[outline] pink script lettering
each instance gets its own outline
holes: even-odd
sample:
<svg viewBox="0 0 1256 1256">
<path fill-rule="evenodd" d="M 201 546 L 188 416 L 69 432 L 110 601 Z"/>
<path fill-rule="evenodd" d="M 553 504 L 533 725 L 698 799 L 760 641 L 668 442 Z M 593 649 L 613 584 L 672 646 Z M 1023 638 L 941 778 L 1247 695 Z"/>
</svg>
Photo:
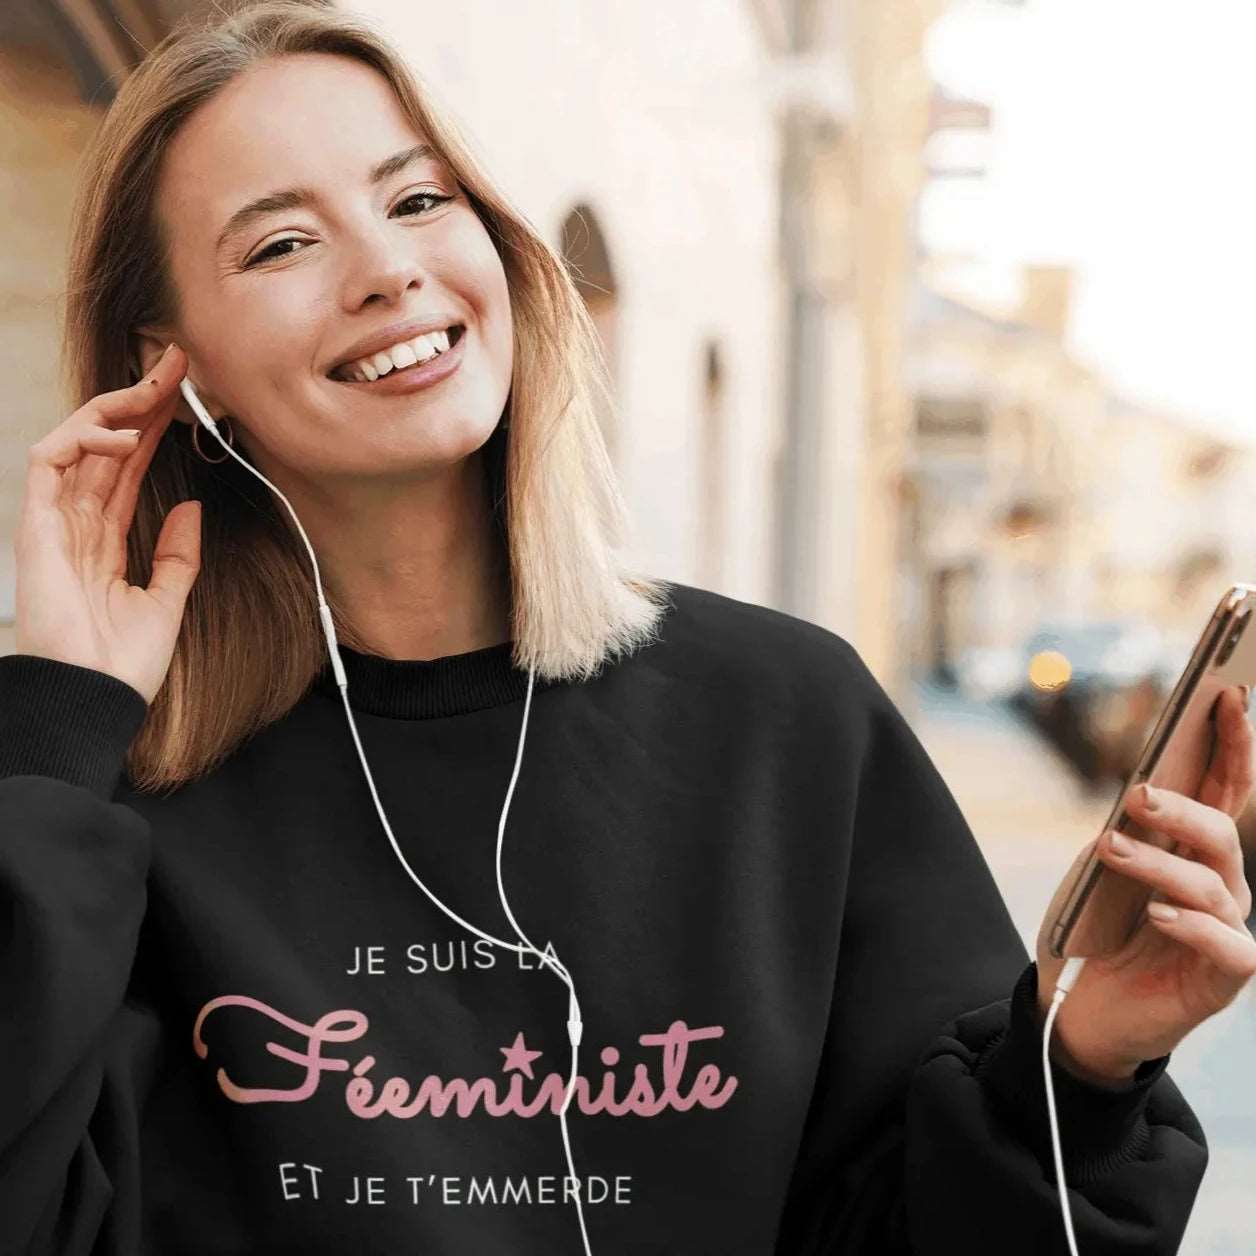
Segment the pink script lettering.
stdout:
<svg viewBox="0 0 1256 1256">
<path fill-rule="evenodd" d="M 524 1050 L 523 1044 L 503 1049 L 510 1075 L 444 1079 L 429 1074 L 414 1089 L 404 1078 L 390 1077 L 377 1086 L 367 1075 L 376 1063 L 373 1055 L 363 1055 L 354 1062 L 333 1052 L 336 1045 L 356 1041 L 368 1032 L 369 1022 L 363 1013 L 347 1009 L 327 1013 L 311 1025 L 287 1016 L 259 1000 L 240 994 L 211 999 L 199 1012 L 193 1028 L 193 1047 L 201 1060 L 209 1056 L 202 1029 L 209 1016 L 219 1008 L 236 1007 L 260 1013 L 303 1040 L 296 1049 L 268 1040 L 266 1050 L 298 1068 L 296 1084 L 288 1088 L 251 1088 L 237 1084 L 221 1066 L 215 1074 L 221 1091 L 237 1103 L 302 1102 L 315 1094 L 325 1073 L 352 1073 L 345 1086 L 346 1107 L 359 1118 L 370 1119 L 385 1115 L 406 1119 L 426 1111 L 440 1117 L 452 1108 L 460 1116 L 469 1116 L 480 1104 L 488 1115 L 532 1117 L 544 1111 L 559 1113 L 567 1085 L 566 1071 L 548 1073 L 534 1083 L 530 1064 L 517 1062 L 541 1054 Z M 660 1048 L 661 1077 L 657 1088 L 648 1063 L 636 1063 L 627 1092 L 617 1097 L 613 1066 L 619 1062 L 619 1050 L 608 1044 L 599 1055 L 606 1070 L 595 1095 L 588 1077 L 577 1075 L 572 1100 L 583 1114 L 654 1116 L 666 1110 L 688 1111 L 696 1104 L 711 1110 L 726 1105 L 739 1084 L 735 1076 L 722 1077 L 716 1064 L 704 1063 L 686 1088 L 684 1077 L 691 1044 L 724 1037 L 722 1025 L 690 1029 L 684 1020 L 674 1020 L 665 1032 L 639 1036 L 639 1046 Z"/>
</svg>

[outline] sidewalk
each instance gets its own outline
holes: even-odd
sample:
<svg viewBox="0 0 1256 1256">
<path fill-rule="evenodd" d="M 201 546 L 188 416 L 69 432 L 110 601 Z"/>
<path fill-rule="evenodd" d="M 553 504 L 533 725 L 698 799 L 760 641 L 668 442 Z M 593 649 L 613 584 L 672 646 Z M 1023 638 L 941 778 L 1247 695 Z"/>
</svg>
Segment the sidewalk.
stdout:
<svg viewBox="0 0 1256 1256">
<path fill-rule="evenodd" d="M 1094 837 L 1107 817 L 1113 797 L 1087 797 L 1066 764 L 1033 730 L 1005 708 L 972 703 L 943 690 L 919 684 L 915 691 L 916 708 L 908 714 L 916 732 L 956 798 L 989 863 L 1028 950 L 1032 953 L 1040 921 L 1056 888 L 1080 848 Z"/>
</svg>

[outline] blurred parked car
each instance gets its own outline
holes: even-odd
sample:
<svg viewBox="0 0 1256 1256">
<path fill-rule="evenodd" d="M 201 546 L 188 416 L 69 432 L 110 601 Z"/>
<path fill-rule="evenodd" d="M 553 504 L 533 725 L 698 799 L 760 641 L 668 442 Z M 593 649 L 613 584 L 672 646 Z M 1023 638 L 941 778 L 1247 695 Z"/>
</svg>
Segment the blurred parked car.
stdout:
<svg viewBox="0 0 1256 1256">
<path fill-rule="evenodd" d="M 952 671 L 957 689 L 968 700 L 980 702 L 998 702 L 1010 700 L 1023 684 L 1025 673 L 1025 660 L 1022 646 L 997 647 L 973 646 L 958 651 L 952 663 Z"/>
<path fill-rule="evenodd" d="M 1172 657 L 1173 644 L 1155 624 L 1133 619 L 1046 621 L 1023 644 L 1019 684 L 1011 700 L 1066 759 L 1088 787 L 1098 792 L 1118 786 L 1131 772 L 1161 705 L 1185 662 Z"/>
<path fill-rule="evenodd" d="M 1098 621 L 1045 623 L 1026 640 L 1021 656 L 1019 685 L 1009 700 L 1070 763 L 1086 787 L 1096 794 L 1110 793 L 1113 798 L 1132 773 L 1164 704 L 1185 668 L 1195 644 L 1195 637 L 1167 633 L 1144 621 L 1121 619 Z M 1256 872 L 1256 807 L 1249 805 L 1237 823 L 1247 860 L 1249 881 Z"/>
</svg>

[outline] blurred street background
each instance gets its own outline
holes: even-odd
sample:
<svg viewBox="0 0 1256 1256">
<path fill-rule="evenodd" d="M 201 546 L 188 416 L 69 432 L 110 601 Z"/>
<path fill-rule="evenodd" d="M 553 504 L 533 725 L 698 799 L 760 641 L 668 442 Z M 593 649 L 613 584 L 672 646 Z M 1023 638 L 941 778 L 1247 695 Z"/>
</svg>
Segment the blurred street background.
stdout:
<svg viewBox="0 0 1256 1256">
<path fill-rule="evenodd" d="M 1256 278 L 1246 130 L 1256 111 L 1252 7 L 1228 0 L 683 0 L 358 0 L 348 5 L 394 37 L 508 195 L 565 257 L 601 331 L 616 393 L 603 425 L 650 571 L 814 620 L 850 639 L 917 729 L 962 805 L 1031 950 L 1042 912 L 1079 846 L 1095 835 L 1217 599 L 1231 581 L 1256 582 L 1256 418 L 1251 405 L 1248 301 Z M 79 157 L 118 83 L 176 19 L 210 10 L 206 0 L 5 0 L 0 7 L 0 363 L 6 382 L 0 454 L 0 653 L 13 650 L 12 538 L 28 447 L 66 414 L 56 369 L 65 245 Z M 1256 991 L 1250 991 L 1179 1047 L 1171 1071 L 1209 1133 L 1212 1158 L 1182 1251 L 1199 1256 L 1256 1251 Z M 1255 883 L 1256 821 L 1240 821 Z"/>
</svg>

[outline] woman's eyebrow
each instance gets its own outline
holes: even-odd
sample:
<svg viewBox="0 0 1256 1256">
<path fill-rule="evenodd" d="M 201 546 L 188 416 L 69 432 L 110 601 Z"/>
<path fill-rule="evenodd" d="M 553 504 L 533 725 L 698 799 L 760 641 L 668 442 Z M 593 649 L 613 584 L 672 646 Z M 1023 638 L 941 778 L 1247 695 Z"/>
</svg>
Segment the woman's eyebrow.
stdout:
<svg viewBox="0 0 1256 1256">
<path fill-rule="evenodd" d="M 304 206 L 316 200 L 316 194 L 309 189 L 293 188 L 266 194 L 249 202 L 233 213 L 217 239 L 216 248 L 219 252 L 228 240 L 258 219 L 270 214 Z M 429 144 L 422 143 L 385 158 L 370 171 L 369 180 L 371 184 L 376 184 L 400 172 L 416 162 L 434 157 L 434 151 Z"/>
</svg>

